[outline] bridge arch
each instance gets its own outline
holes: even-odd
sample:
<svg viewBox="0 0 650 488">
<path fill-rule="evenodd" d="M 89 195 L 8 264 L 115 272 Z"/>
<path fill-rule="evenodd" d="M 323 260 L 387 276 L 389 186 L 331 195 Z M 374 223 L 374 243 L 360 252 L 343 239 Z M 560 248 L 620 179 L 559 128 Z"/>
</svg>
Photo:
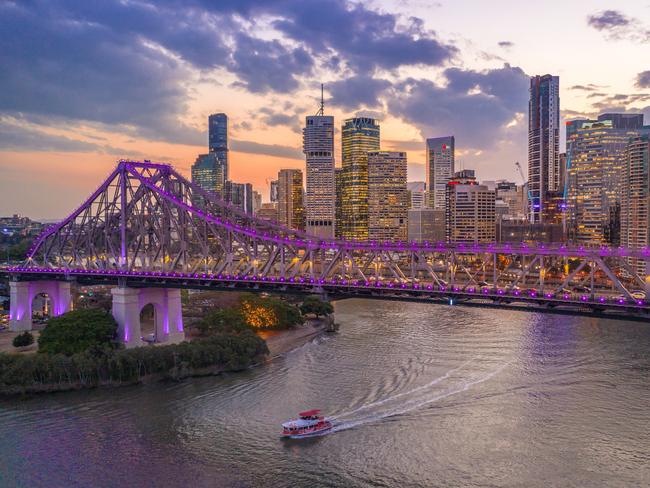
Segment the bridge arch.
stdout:
<svg viewBox="0 0 650 488">
<path fill-rule="evenodd" d="M 50 302 L 50 316 L 55 317 L 67 312 L 71 309 L 71 286 L 70 282 L 60 281 L 10 281 L 10 298 L 11 302 L 10 321 L 10 328 L 14 331 L 32 330 L 33 325 L 32 321 L 33 307 L 33 303 L 35 298 L 40 295 L 47 295 Z"/>
</svg>

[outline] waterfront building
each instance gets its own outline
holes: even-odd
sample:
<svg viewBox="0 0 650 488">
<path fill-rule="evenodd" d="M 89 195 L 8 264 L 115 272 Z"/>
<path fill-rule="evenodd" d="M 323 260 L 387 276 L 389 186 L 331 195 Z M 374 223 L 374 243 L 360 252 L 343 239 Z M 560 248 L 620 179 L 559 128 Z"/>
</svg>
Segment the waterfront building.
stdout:
<svg viewBox="0 0 650 488">
<path fill-rule="evenodd" d="M 625 149 L 630 138 L 639 135 L 643 122 L 643 114 L 603 114 L 596 120 L 575 120 L 566 123 L 567 140 L 568 188 L 568 208 L 571 219 L 569 225 L 570 237 L 575 242 L 586 245 L 619 244 L 620 238 L 620 222 L 619 218 L 623 177 L 626 165 Z"/>
<path fill-rule="evenodd" d="M 227 181 L 225 187 L 225 200 L 243 212 L 251 215 L 254 213 L 253 208 L 253 191 L 251 183 L 236 183 L 231 181 Z"/>
<path fill-rule="evenodd" d="M 224 191 L 226 180 L 226 168 L 222 160 L 221 161 L 215 153 L 200 154 L 195 161 L 191 168 L 191 179 L 193 183 L 220 199 L 224 199 Z M 197 195 L 193 197 L 193 205 L 201 205 L 201 198 Z"/>
<path fill-rule="evenodd" d="M 632 138 L 626 147 L 625 154 L 625 165 L 623 177 L 620 218 L 621 222 L 620 237 L 622 246 L 632 248 L 646 248 L 650 246 L 650 140 L 647 134 Z M 642 276 L 648 274 L 645 261 L 634 258 L 629 258 L 629 265 Z"/>
<path fill-rule="evenodd" d="M 408 201 L 407 190 L 407 157 L 405 152 L 381 151 L 369 151 L 368 156 L 368 239 L 374 241 L 392 241 L 405 240 L 407 236 Z"/>
<path fill-rule="evenodd" d="M 428 207 L 445 210 L 446 186 L 453 176 L 455 171 L 455 140 L 454 136 L 445 136 L 447 137 L 430 138 L 426 139 L 426 187 L 429 193 L 429 198 Z"/>
<path fill-rule="evenodd" d="M 306 159 L 306 179 L 305 208 L 306 230 L 309 234 L 323 238 L 332 239 L 335 234 L 335 202 L 334 151 L 334 117 L 323 115 L 323 105 L 321 100 L 321 109 L 316 116 L 306 116 L 306 123 L 303 129 L 303 149 Z"/>
<path fill-rule="evenodd" d="M 438 210 L 425 207 L 420 208 L 413 208 L 408 211 L 408 242 L 441 242 L 445 241 L 445 210 Z"/>
<path fill-rule="evenodd" d="M 549 222 L 558 222 L 561 218 L 556 205 L 549 205 L 549 201 L 557 198 L 558 194 L 562 192 L 559 150 L 560 107 L 559 90 L 559 76 L 546 75 L 534 76 L 530 79 L 529 117 L 528 136 L 528 180 L 530 196 L 530 218 L 532 223 Z"/>
<path fill-rule="evenodd" d="M 224 181 L 227 181 L 229 177 L 228 146 L 228 118 L 226 114 L 222 113 L 217 113 L 209 116 L 208 121 L 208 139 L 209 152 L 214 154 L 218 157 L 222 164 L 224 169 Z"/>
<path fill-rule="evenodd" d="M 364 241 L 368 239 L 368 152 L 380 150 L 380 126 L 376 120 L 368 117 L 358 117 L 345 120 L 342 129 L 342 199 L 341 220 L 342 228 L 340 234 L 342 238 L 349 240 L 359 240 Z"/>
<path fill-rule="evenodd" d="M 303 174 L 301 170 L 297 169 L 281 169 L 278 174 L 278 222 L 286 227 L 294 229 L 304 230 L 305 225 L 303 195 Z"/>
<path fill-rule="evenodd" d="M 407 185 L 408 194 L 409 208 L 419 208 L 428 207 L 428 203 L 426 200 L 427 194 L 425 190 L 426 186 L 425 182 L 421 181 L 417 181 L 413 182 L 408 182 Z"/>
<path fill-rule="evenodd" d="M 447 204 L 445 210 L 445 228 L 446 240 L 450 242 L 467 242 L 471 243 L 484 242 L 494 242 L 496 229 L 495 200 L 495 191 L 477 182 L 473 170 L 463 170 L 455 173 L 453 178 L 447 183 L 446 196 Z"/>
<path fill-rule="evenodd" d="M 278 222 L 278 206 L 277 202 L 270 202 L 266 203 L 262 203 L 261 208 L 257 212 L 256 216 L 261 219 L 273 222 Z"/>
<path fill-rule="evenodd" d="M 270 201 L 273 202 L 277 202 L 278 200 L 278 180 L 272 180 L 270 183 Z"/>
</svg>

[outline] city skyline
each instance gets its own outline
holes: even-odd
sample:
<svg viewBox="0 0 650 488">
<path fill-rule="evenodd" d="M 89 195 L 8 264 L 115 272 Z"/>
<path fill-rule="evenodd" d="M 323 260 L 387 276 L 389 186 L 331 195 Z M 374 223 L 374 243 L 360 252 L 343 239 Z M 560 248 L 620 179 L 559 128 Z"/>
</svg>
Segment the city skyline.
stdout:
<svg viewBox="0 0 650 488">
<path fill-rule="evenodd" d="M 313 114 L 322 81 L 329 115 L 335 116 L 335 165 L 340 166 L 340 122 L 359 114 L 378 118 L 382 128 L 382 150 L 406 151 L 409 155 L 409 180 L 424 180 L 424 138 L 455 134 L 458 163 L 476 170 L 478 179 L 517 179 L 514 161 L 527 165 L 526 115 L 528 76 L 548 73 L 560 76 L 561 122 L 577 117 L 592 118 L 601 113 L 632 109 L 649 115 L 650 97 L 643 54 L 650 10 L 642 2 L 630 3 L 616 11 L 606 4 L 579 3 L 562 6 L 563 17 L 554 16 L 556 39 L 545 39 L 543 48 L 534 44 L 536 27 L 530 23 L 494 30 L 505 21 L 497 9 L 467 19 L 461 7 L 444 3 L 430 10 L 415 1 L 406 8 L 389 1 L 359 7 L 342 1 L 328 3 L 332 17 L 354 19 L 360 34 L 349 36 L 347 44 L 326 33 L 317 40 L 303 38 L 296 26 L 308 27 L 308 13 L 274 5 L 248 4 L 235 10 L 205 11 L 209 18 L 237 28 L 231 53 L 219 42 L 210 54 L 199 41 L 220 38 L 210 22 L 196 27 L 196 36 L 182 45 L 164 28 L 155 29 L 124 52 L 121 42 L 96 30 L 96 25 L 113 27 L 125 10 L 147 21 L 161 15 L 169 19 L 204 12 L 198 5 L 180 12 L 164 4 L 147 12 L 132 5 L 115 4 L 100 12 L 67 5 L 38 29 L 48 47 L 24 45 L 7 59 L 8 78 L 0 102 L 1 123 L 0 152 L 4 214 L 20 213 L 37 218 L 61 218 L 85 195 L 87 187 L 107 174 L 120 156 L 169 162 L 187 175 L 197 155 L 207 151 L 206 117 L 211 113 L 227 112 L 233 129 L 229 156 L 229 179 L 250 182 L 268 201 L 268 182 L 282 168 L 304 168 L 300 131 L 305 116 Z M 36 31 L 37 21 L 47 17 L 49 6 L 31 9 L 3 3 L 3 20 L 21 28 L 21 34 Z M 64 49 L 71 45 L 86 68 L 83 87 L 66 73 L 79 73 Z M 61 197 L 45 206 L 42 197 L 51 183 L 66 189 Z M 60 25 L 65 21 L 82 20 L 69 39 L 62 36 Z M 39 59 L 51 58 L 53 73 L 43 73 L 42 62 L 25 64 L 21 59 Z M 360 49 L 364 36 L 375 29 L 379 40 Z M 92 61 L 102 42 L 108 47 L 101 65 Z M 560 47 L 571 39 L 584 39 L 587 43 L 573 44 L 569 57 Z M 131 73 L 129 78 L 105 71 L 119 65 Z M 406 47 L 396 56 L 379 45 Z M 338 69 L 324 52 L 338 53 Z M 309 7 L 317 12 L 324 4 L 316 2 Z M 523 7 L 512 4 L 507 7 L 515 13 Z M 410 22 L 407 12 L 422 20 Z M 14 30 L 7 28 L 5 44 Z M 243 29 L 241 18 L 252 24 Z M 19 183 L 30 179 L 29 189 Z M 278 16 L 285 23 L 270 21 Z M 119 27 L 129 33 L 131 26 Z"/>
</svg>

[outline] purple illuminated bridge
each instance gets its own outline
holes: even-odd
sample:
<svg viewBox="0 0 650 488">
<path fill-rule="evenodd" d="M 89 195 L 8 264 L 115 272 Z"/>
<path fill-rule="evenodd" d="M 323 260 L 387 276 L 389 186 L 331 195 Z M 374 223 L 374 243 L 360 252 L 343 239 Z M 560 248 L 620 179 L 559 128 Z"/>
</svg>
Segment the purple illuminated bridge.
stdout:
<svg viewBox="0 0 650 488">
<path fill-rule="evenodd" d="M 23 265 L 2 270 L 11 277 L 11 325 L 16 330 L 31 328 L 31 299 L 43 291 L 51 297 L 55 315 L 69 309 L 71 283 L 117 285 L 113 290 L 113 312 L 118 322 L 122 339 L 129 345 L 140 344 L 139 314 L 142 307 L 152 302 L 156 310 L 156 337 L 163 342 L 183 339 L 179 288 L 227 289 L 327 294 L 338 298 L 359 296 L 389 299 L 434 301 L 451 304 L 518 308 L 559 313 L 577 313 L 636 319 L 650 319 L 650 302 L 646 298 L 650 250 L 603 247 L 575 247 L 558 244 L 491 243 L 475 244 L 432 242 L 362 242 L 321 239 L 247 215 L 188 181 L 169 165 L 122 160 L 104 182 L 80 207 L 61 222 L 45 230 L 34 242 Z"/>
</svg>

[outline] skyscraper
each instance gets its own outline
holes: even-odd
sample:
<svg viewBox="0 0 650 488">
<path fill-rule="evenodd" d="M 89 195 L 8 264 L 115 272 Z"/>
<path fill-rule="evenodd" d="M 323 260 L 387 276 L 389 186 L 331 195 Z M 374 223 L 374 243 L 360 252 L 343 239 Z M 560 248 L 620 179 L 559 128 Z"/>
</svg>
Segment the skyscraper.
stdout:
<svg viewBox="0 0 650 488">
<path fill-rule="evenodd" d="M 619 244 L 620 222 L 618 215 L 620 211 L 623 176 L 626 167 L 625 150 L 630 138 L 638 136 L 643 122 L 643 115 L 620 117 L 627 114 L 603 114 L 596 120 L 577 120 L 567 122 L 568 199 L 568 204 L 571 217 L 570 232 L 572 239 L 579 243 L 590 245 Z"/>
<path fill-rule="evenodd" d="M 218 198 L 223 199 L 224 195 L 225 176 L 226 172 L 225 164 L 213 153 L 199 155 L 191 168 L 191 176 L 192 182 L 198 185 L 205 190 L 213 194 Z M 196 198 L 194 204 L 199 203 Z"/>
<path fill-rule="evenodd" d="M 530 77 L 530 84 L 528 147 L 528 180 L 530 196 L 530 213 L 531 223 L 558 222 L 561 218 L 556 205 L 549 205 L 550 201 L 556 198 L 561 191 L 560 184 L 561 175 L 559 151 L 560 102 L 559 97 L 559 77 L 548 75 Z"/>
<path fill-rule="evenodd" d="M 281 169 L 278 174 L 278 222 L 286 227 L 294 229 L 304 230 L 304 226 L 303 179 L 302 171 L 298 169 Z"/>
<path fill-rule="evenodd" d="M 446 184 L 453 177 L 455 170 L 455 140 L 454 136 L 445 136 L 447 137 L 430 138 L 426 140 L 426 186 L 428 190 L 429 200 L 428 207 L 441 210 L 445 208 L 445 200 Z"/>
<path fill-rule="evenodd" d="M 496 237 L 495 191 L 477 182 L 473 170 L 464 170 L 454 174 L 454 178 L 447 183 L 445 226 L 447 242 L 494 242 Z"/>
<path fill-rule="evenodd" d="M 306 181 L 305 204 L 306 229 L 308 233 L 319 237 L 332 239 L 335 234 L 335 200 L 334 153 L 334 118 L 330 116 L 325 116 L 322 98 L 321 99 L 321 107 L 316 116 L 306 116 L 306 124 L 303 130 L 303 149 L 306 159 Z"/>
<path fill-rule="evenodd" d="M 368 152 L 380 150 L 380 127 L 375 119 L 364 117 L 358 117 L 345 120 L 342 129 L 342 166 L 343 170 L 342 179 L 342 228 L 340 234 L 342 238 L 350 240 L 360 240 L 364 241 L 368 239 Z"/>
<path fill-rule="evenodd" d="M 273 202 L 277 202 L 278 200 L 278 180 L 273 180 L 271 181 L 270 182 L 270 201 Z"/>
<path fill-rule="evenodd" d="M 407 190 L 407 157 L 405 152 L 371 151 L 368 155 L 368 239 L 375 241 L 390 241 L 405 240 L 407 236 L 408 199 Z"/>
<path fill-rule="evenodd" d="M 341 230 L 343 227 L 342 223 L 343 219 L 342 214 L 343 188 L 343 169 L 339 167 L 334 169 L 335 177 L 335 190 L 336 194 L 335 217 L 336 224 L 335 225 L 335 237 L 338 239 L 342 238 L 341 234 Z"/>
<path fill-rule="evenodd" d="M 222 163 L 225 169 L 225 176 L 224 181 L 228 179 L 229 175 L 228 158 L 228 132 L 227 128 L 228 124 L 228 119 L 226 114 L 222 113 L 217 113 L 209 116 L 208 123 L 208 139 L 209 152 L 216 154 L 216 155 Z"/>
<path fill-rule="evenodd" d="M 630 139 L 625 152 L 625 166 L 623 175 L 621 213 L 621 225 L 620 234 L 622 246 L 632 248 L 646 248 L 650 246 L 650 138 L 647 134 Z M 635 258 L 628 258 L 630 266 L 643 276 L 647 274 L 646 263 L 642 260 Z"/>
<path fill-rule="evenodd" d="M 228 180 L 225 185 L 225 200 L 240 210 L 251 215 L 254 213 L 253 208 L 253 191 L 251 183 L 236 183 Z"/>
</svg>

